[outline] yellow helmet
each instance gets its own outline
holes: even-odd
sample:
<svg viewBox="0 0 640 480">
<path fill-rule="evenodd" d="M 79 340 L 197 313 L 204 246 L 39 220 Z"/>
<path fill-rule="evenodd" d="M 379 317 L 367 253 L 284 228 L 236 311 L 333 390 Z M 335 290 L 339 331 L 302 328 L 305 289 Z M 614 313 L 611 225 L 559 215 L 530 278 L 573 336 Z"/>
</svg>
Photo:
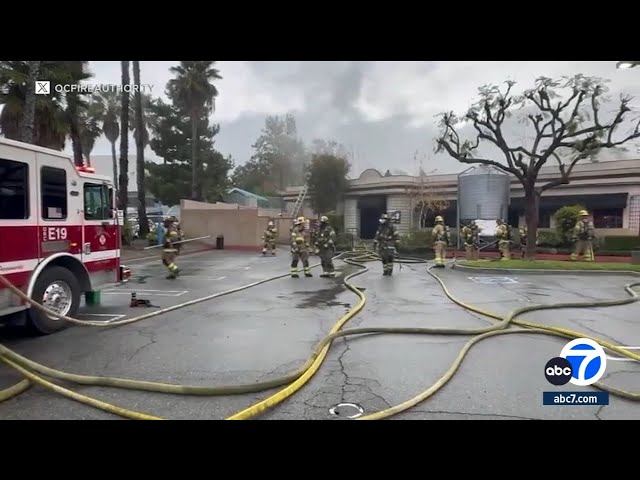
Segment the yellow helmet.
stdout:
<svg viewBox="0 0 640 480">
<path fill-rule="evenodd" d="M 435 219 L 436 224 L 438 222 L 444 222 L 443 217 L 441 216 L 436 216 Z"/>
<path fill-rule="evenodd" d="M 328 217 L 323 215 L 322 217 L 321 215 L 320 222 L 323 223 L 327 223 L 329 221 Z"/>
<path fill-rule="evenodd" d="M 305 218 L 302 216 L 301 216 L 297 218 L 297 223 L 303 223 L 305 222 Z"/>
<path fill-rule="evenodd" d="M 578 214 L 578 216 L 589 216 L 589 214 L 587 210 L 581 210 Z"/>
<path fill-rule="evenodd" d="M 269 227 L 274 226 L 274 222 L 273 221 L 269 221 L 268 224 Z"/>
</svg>

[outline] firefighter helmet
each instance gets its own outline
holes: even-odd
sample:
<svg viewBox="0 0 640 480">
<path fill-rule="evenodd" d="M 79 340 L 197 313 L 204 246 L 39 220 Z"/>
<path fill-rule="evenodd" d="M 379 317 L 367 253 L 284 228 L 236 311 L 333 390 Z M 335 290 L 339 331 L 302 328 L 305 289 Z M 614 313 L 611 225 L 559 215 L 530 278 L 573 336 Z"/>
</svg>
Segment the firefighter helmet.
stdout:
<svg viewBox="0 0 640 480">
<path fill-rule="evenodd" d="M 385 213 L 381 215 L 381 220 L 388 220 L 389 218 L 388 214 L 386 213 Z"/>
<path fill-rule="evenodd" d="M 435 217 L 435 221 L 436 223 L 440 222 L 444 222 L 443 217 L 441 216 L 437 216 Z"/>
<path fill-rule="evenodd" d="M 323 223 L 327 223 L 329 221 L 328 217 L 323 215 L 322 217 L 321 215 L 320 222 Z"/>
<path fill-rule="evenodd" d="M 269 228 L 270 227 L 274 226 L 274 222 L 273 221 L 269 221 L 268 224 Z"/>
<path fill-rule="evenodd" d="M 587 210 L 581 210 L 578 214 L 578 216 L 589 216 L 589 214 Z"/>
</svg>

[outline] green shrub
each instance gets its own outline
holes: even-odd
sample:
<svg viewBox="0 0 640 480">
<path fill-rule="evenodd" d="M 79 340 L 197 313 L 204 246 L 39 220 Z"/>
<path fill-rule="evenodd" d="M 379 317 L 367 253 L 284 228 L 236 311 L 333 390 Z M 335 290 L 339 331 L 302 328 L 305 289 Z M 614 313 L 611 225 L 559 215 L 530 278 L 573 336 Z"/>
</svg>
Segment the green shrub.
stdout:
<svg viewBox="0 0 640 480">
<path fill-rule="evenodd" d="M 566 245 L 563 241 L 559 234 L 555 232 L 545 231 L 540 231 L 538 234 L 538 246 L 555 248 Z"/>
<path fill-rule="evenodd" d="M 401 236 L 400 243 L 401 248 L 417 247 L 426 246 L 431 246 L 431 230 L 414 230 L 406 234 Z"/>
<path fill-rule="evenodd" d="M 556 224 L 556 231 L 562 243 L 567 245 L 571 243 L 572 232 L 578 220 L 578 212 L 585 209 L 585 207 L 581 205 L 568 205 L 557 210 L 553 215 L 554 220 Z"/>
<path fill-rule="evenodd" d="M 607 236 L 602 239 L 602 249 L 609 251 L 628 251 L 640 249 L 640 236 Z"/>
<path fill-rule="evenodd" d="M 341 234 L 344 230 L 344 216 L 338 215 L 334 212 L 330 212 L 325 215 L 328 217 L 330 225 L 333 227 L 337 234 Z"/>
</svg>

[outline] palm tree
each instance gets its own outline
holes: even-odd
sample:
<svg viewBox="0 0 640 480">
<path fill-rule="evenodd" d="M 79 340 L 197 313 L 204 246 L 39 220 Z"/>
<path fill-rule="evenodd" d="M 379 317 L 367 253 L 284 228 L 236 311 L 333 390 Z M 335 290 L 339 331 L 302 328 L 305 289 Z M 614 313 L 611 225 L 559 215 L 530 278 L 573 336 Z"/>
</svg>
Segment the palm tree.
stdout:
<svg viewBox="0 0 640 480">
<path fill-rule="evenodd" d="M 144 122 L 144 115 L 143 94 L 137 89 L 134 96 L 135 112 L 135 124 L 134 137 L 136 144 L 137 185 L 138 207 L 138 220 L 141 236 L 146 236 L 148 232 L 148 222 L 146 214 L 145 168 L 144 154 L 144 150 L 149 139 L 149 135 Z M 141 86 L 140 75 L 140 66 L 139 61 L 133 61 L 133 67 L 134 85 Z"/>
<path fill-rule="evenodd" d="M 124 87 L 121 95 L 120 118 L 121 130 L 122 134 L 120 138 L 120 162 L 119 191 L 120 209 L 122 209 L 126 226 L 126 218 L 128 202 L 128 140 L 130 99 L 129 98 L 129 93 Z M 129 61 L 121 61 L 122 78 L 121 82 L 123 86 L 128 86 L 130 83 Z"/>
<path fill-rule="evenodd" d="M 87 110 L 81 116 L 79 124 L 80 126 L 80 138 L 83 152 L 87 165 L 91 166 L 91 160 L 90 156 L 96 141 L 103 133 L 100 123 L 104 121 L 104 105 L 100 96 L 94 93 L 89 99 Z"/>
<path fill-rule="evenodd" d="M 192 178 L 192 200 L 198 200 L 202 198 L 201 185 L 199 179 L 200 165 L 197 157 L 198 147 L 198 124 L 203 116 L 215 112 L 215 99 L 218 95 L 218 89 L 210 82 L 217 79 L 222 79 L 217 69 L 212 66 L 217 62 L 211 61 L 182 61 L 179 66 L 169 68 L 176 78 L 170 80 L 167 87 L 172 93 L 172 98 L 177 98 L 183 107 L 188 111 L 191 120 Z"/>
<path fill-rule="evenodd" d="M 77 165 L 83 165 L 84 161 L 81 137 L 82 130 L 81 119 L 89 106 L 85 98 L 85 95 L 77 91 L 71 91 L 66 94 L 66 107 L 65 112 L 66 120 L 69 126 L 69 135 L 71 139 L 73 150 L 74 163 Z M 90 78 L 93 76 L 87 69 L 88 61 L 69 61 L 63 62 L 67 67 L 66 71 L 68 75 L 66 83 L 71 85 L 78 84 L 82 81 Z"/>
<path fill-rule="evenodd" d="M 0 131 L 7 139 L 20 140 L 28 139 L 29 133 L 25 133 L 23 125 L 32 123 L 25 118 L 32 116 L 29 112 L 30 106 L 25 106 L 29 97 L 29 102 L 35 99 L 32 144 L 56 150 L 64 150 L 68 127 L 64 117 L 63 98 L 61 93 L 56 91 L 55 85 L 65 83 L 68 76 L 67 67 L 64 62 L 42 61 L 39 66 L 39 75 L 41 79 L 48 79 L 51 83 L 51 91 L 49 95 L 30 95 L 28 91 L 31 79 L 35 74 L 31 71 L 32 65 L 25 61 L 1 61 L 0 66 L 0 105 L 4 106 L 0 115 Z"/>
<path fill-rule="evenodd" d="M 28 79 L 25 90 L 25 99 L 22 123 L 22 141 L 26 143 L 32 144 L 34 139 L 35 116 L 36 110 L 36 95 L 35 84 L 39 77 L 41 61 L 28 61 L 29 72 Z"/>
<path fill-rule="evenodd" d="M 113 177 L 117 192 L 118 188 L 118 161 L 116 153 L 116 143 L 120 134 L 119 118 L 121 113 L 120 103 L 121 99 L 117 92 L 109 90 L 100 93 L 100 98 L 103 105 L 104 113 L 102 119 L 102 130 L 105 136 L 111 145 L 113 169 Z"/>
</svg>

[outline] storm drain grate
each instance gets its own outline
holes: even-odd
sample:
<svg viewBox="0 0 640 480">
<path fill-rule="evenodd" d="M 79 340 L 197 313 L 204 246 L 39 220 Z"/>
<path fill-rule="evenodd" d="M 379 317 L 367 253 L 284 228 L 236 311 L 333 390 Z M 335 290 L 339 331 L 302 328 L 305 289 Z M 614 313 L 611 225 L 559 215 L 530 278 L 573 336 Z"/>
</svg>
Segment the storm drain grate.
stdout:
<svg viewBox="0 0 640 480">
<path fill-rule="evenodd" d="M 354 403 L 340 403 L 330 408 L 329 411 L 330 415 L 341 416 L 350 419 L 354 419 L 359 417 L 364 414 L 364 410 L 361 406 Z"/>
</svg>

